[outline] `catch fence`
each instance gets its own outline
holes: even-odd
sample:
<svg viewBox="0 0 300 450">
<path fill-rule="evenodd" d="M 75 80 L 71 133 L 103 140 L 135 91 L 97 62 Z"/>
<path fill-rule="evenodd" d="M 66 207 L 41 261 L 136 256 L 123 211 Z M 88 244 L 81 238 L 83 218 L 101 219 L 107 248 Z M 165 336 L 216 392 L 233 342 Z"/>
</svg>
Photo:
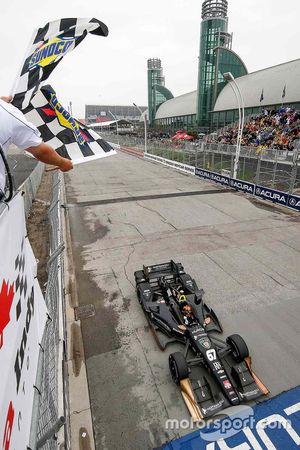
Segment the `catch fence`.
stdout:
<svg viewBox="0 0 300 450">
<path fill-rule="evenodd" d="M 300 191 L 300 147 L 298 140 L 293 151 L 276 149 L 272 148 L 266 149 L 261 149 L 254 147 L 241 147 L 237 177 L 239 179 L 291 194 L 298 194 Z M 147 151 L 151 154 L 165 158 L 225 175 L 233 175 L 233 170 L 236 151 L 236 146 L 219 143 L 192 142 L 176 142 L 154 139 L 156 140 L 148 140 L 147 147 Z M 144 139 L 130 136 L 118 136 L 110 134 L 102 137 L 111 142 L 118 143 L 122 146 L 134 148 L 144 151 Z"/>
<path fill-rule="evenodd" d="M 30 449 L 56 450 L 59 448 L 70 449 L 70 438 L 68 416 L 67 374 L 65 373 L 66 361 L 65 335 L 64 302 L 64 286 L 63 255 L 64 245 L 61 218 L 61 193 L 63 180 L 60 172 L 56 171 L 53 176 L 53 183 L 52 198 L 48 213 L 50 230 L 50 256 L 47 264 L 48 272 L 48 279 L 45 296 L 49 317 L 46 325 L 40 350 L 32 419 L 30 442 Z"/>
</svg>

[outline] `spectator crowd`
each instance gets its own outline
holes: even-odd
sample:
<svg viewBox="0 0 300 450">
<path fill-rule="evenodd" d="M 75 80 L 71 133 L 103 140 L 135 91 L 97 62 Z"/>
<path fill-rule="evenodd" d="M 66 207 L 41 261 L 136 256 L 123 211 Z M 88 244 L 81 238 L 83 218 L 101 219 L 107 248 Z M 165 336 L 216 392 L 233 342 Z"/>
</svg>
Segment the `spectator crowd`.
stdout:
<svg viewBox="0 0 300 450">
<path fill-rule="evenodd" d="M 281 107 L 276 110 L 271 110 L 265 109 L 261 114 L 254 117 L 251 117 L 244 127 L 241 145 L 244 146 L 258 147 L 258 151 L 269 148 L 273 148 L 283 150 L 293 150 L 295 140 L 300 138 L 300 112 L 288 107 Z M 217 142 L 234 145 L 236 144 L 238 132 L 238 125 L 228 128 L 228 129 L 220 135 L 208 140 L 208 142 Z"/>
</svg>

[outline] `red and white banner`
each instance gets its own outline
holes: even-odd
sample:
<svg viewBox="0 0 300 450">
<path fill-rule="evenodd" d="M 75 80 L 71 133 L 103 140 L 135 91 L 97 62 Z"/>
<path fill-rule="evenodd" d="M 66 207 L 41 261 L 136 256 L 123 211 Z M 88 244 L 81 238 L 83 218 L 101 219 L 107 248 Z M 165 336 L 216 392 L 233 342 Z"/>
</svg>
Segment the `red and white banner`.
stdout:
<svg viewBox="0 0 300 450">
<path fill-rule="evenodd" d="M 36 261 L 26 234 L 23 196 L 18 194 L 0 216 L 0 371 L 1 375 L 0 392 L 0 450 L 25 450 L 29 443 L 29 439 L 34 392 L 39 352 L 39 345 L 41 341 L 47 318 L 47 309 L 36 276 Z"/>
</svg>

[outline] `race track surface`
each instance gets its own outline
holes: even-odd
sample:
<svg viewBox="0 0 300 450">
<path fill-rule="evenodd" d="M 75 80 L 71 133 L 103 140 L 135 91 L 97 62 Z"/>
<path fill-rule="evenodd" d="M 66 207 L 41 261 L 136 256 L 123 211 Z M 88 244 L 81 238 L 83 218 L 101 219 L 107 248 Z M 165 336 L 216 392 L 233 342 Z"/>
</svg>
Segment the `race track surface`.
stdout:
<svg viewBox="0 0 300 450">
<path fill-rule="evenodd" d="M 120 153 L 116 156 L 77 167 L 65 177 L 79 301 L 80 305 L 94 304 L 96 316 L 81 320 L 92 409 L 93 423 L 97 450 L 144 450 L 158 447 L 166 441 L 189 431 L 167 431 L 164 426 L 167 419 L 190 419 L 179 391 L 169 376 L 167 355 L 178 348 L 170 346 L 164 353 L 159 350 L 136 298 L 133 272 L 147 265 L 173 260 L 182 262 L 185 268 L 206 291 L 205 302 L 214 308 L 224 326 L 224 336 L 234 333 L 243 335 L 250 349 L 255 370 L 269 388 L 273 396 L 300 384 L 299 362 L 300 358 L 299 334 L 300 296 L 300 215 L 247 199 L 244 195 L 219 189 L 215 185 L 135 157 Z"/>
</svg>

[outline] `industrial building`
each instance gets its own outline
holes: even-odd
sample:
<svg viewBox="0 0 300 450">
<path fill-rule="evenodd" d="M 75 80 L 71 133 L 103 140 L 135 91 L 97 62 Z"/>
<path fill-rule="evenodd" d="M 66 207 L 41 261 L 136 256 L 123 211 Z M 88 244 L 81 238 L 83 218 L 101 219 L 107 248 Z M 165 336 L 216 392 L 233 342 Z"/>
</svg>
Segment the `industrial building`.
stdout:
<svg viewBox="0 0 300 450">
<path fill-rule="evenodd" d="M 109 121 L 120 120 L 124 120 L 129 121 L 132 123 L 138 123 L 140 116 L 139 110 L 135 106 L 131 105 L 85 105 L 85 119 L 88 124 L 97 122 L 98 123 Z M 147 108 L 146 106 L 142 106 L 139 108 L 144 112 Z"/>
</svg>

